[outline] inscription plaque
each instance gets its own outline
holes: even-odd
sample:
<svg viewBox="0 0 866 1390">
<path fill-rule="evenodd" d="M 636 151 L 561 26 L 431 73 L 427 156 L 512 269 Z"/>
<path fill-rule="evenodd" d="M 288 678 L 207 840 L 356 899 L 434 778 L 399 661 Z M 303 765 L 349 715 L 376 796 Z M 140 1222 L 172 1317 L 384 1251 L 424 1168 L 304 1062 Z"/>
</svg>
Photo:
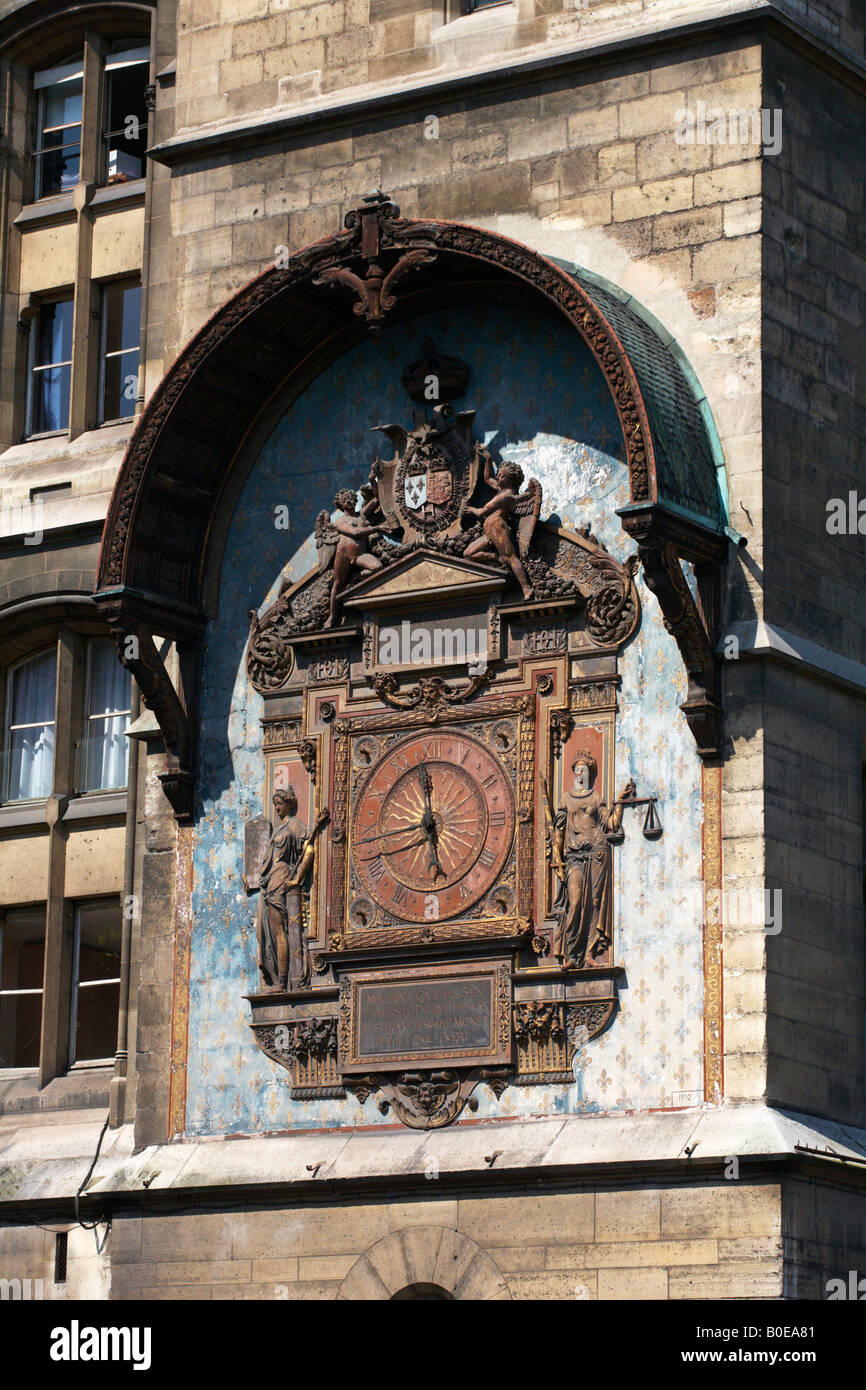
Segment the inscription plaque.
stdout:
<svg viewBox="0 0 866 1390">
<path fill-rule="evenodd" d="M 382 985 L 365 984 L 358 990 L 358 1049 L 367 1057 L 389 1057 L 433 1051 L 486 1051 L 490 1048 L 493 1010 L 491 978 Z"/>
<path fill-rule="evenodd" d="M 509 970 L 507 964 L 487 962 L 461 965 L 444 965 L 421 976 L 398 969 L 355 974 L 344 982 L 341 1006 L 341 1048 L 344 1069 L 398 1070 L 409 1064 L 431 1063 L 494 1064 L 510 1061 Z"/>
</svg>

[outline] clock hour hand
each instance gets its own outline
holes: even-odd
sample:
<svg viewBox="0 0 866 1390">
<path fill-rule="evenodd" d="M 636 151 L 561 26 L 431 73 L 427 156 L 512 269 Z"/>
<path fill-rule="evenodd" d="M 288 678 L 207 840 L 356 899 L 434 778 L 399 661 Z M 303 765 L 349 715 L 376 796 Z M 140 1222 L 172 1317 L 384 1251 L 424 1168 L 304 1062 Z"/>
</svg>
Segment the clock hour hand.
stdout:
<svg viewBox="0 0 866 1390">
<path fill-rule="evenodd" d="M 425 801 L 425 809 L 421 825 L 429 842 L 430 854 L 429 867 L 433 874 L 434 881 L 439 876 L 446 876 L 438 858 L 438 832 L 435 817 L 433 813 L 431 797 L 432 789 L 432 779 L 428 768 L 423 767 L 419 769 L 419 776 Z"/>
<path fill-rule="evenodd" d="M 419 770 L 419 777 L 425 804 L 424 812 L 421 823 L 421 828 L 429 835 L 434 834 L 436 828 L 435 819 L 433 814 L 431 797 L 432 791 L 432 779 L 428 768 L 421 766 Z"/>
</svg>

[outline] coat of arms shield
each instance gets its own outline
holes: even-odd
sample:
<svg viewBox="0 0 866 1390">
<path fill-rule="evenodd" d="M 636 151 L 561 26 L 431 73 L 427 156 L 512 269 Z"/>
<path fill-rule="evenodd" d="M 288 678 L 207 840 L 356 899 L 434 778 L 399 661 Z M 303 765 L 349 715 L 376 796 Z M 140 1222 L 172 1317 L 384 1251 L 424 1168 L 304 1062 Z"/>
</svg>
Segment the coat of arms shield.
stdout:
<svg viewBox="0 0 866 1390">
<path fill-rule="evenodd" d="M 412 510 L 416 510 L 425 504 L 428 498 L 427 479 L 427 472 L 407 475 L 404 481 L 404 494 L 406 506 Z"/>
<path fill-rule="evenodd" d="M 428 472 L 427 479 L 427 500 L 434 505 L 444 505 L 451 499 L 453 488 L 453 477 L 450 471 L 443 469 Z"/>
</svg>

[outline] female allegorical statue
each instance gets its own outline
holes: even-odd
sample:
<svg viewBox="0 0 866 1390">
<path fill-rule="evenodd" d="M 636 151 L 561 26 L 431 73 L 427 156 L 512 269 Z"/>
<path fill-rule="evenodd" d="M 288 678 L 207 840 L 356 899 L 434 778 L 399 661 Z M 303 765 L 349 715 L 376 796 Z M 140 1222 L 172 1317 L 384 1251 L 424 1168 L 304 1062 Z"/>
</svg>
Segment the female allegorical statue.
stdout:
<svg viewBox="0 0 866 1390">
<path fill-rule="evenodd" d="M 593 788 L 597 773 L 596 760 L 588 750 L 579 750 L 572 763 L 573 787 L 566 793 L 554 821 L 560 860 L 565 869 L 556 906 L 560 912 L 553 952 L 566 968 L 582 968 L 590 942 L 593 954 L 598 954 L 610 944 L 612 924 L 612 869 L 611 840 L 620 830 L 623 806 L 636 792 L 631 780 L 610 811 Z"/>
<path fill-rule="evenodd" d="M 259 951 L 259 963 L 267 993 L 307 988 L 310 978 L 310 961 L 303 921 L 302 885 L 314 861 L 316 837 L 329 818 L 327 808 L 319 813 L 310 832 L 297 818 L 298 804 L 293 787 L 274 793 L 273 804 L 277 822 L 263 853 L 261 868 L 261 888 L 256 922 Z"/>
</svg>

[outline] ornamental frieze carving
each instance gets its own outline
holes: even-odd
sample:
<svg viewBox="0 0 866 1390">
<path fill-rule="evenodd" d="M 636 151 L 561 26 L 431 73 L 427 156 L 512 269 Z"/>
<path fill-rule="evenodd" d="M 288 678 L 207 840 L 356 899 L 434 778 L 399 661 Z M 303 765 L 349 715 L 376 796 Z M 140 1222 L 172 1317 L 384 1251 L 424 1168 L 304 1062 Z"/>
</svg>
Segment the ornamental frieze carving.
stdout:
<svg viewBox="0 0 866 1390">
<path fill-rule="evenodd" d="M 293 1022 L 254 1026 L 254 1034 L 259 1047 L 266 1056 L 289 1071 L 293 1098 L 298 1100 L 339 1099 L 346 1096 L 336 1065 L 337 1049 L 337 1017 L 314 1017 Z"/>
<path fill-rule="evenodd" d="M 293 585 L 284 578 L 278 596 L 263 612 L 251 609 L 246 668 L 254 688 L 266 695 L 284 688 L 294 668 L 296 644 L 322 640 L 331 632 L 335 641 L 349 640 L 366 601 L 381 605 L 393 574 L 400 577 L 404 603 L 409 589 L 408 558 L 418 555 L 419 575 L 433 573 L 439 556 L 442 588 L 454 600 L 462 591 L 478 590 L 485 571 L 503 591 L 503 603 L 543 604 L 583 612 L 582 624 L 588 644 L 603 649 L 620 646 L 634 633 L 639 619 L 634 556 L 621 563 L 587 530 L 574 534 L 540 521 L 543 499 L 541 484 L 508 459 L 496 462 L 488 448 L 474 437 L 474 410 L 456 410 L 448 400 L 433 405 L 428 418 L 410 428 L 397 423 L 370 426 L 388 439 L 395 451 L 393 458 L 374 457 L 366 481 L 337 491 L 332 511 L 321 509 L 314 524 L 318 566 Z M 411 694 L 398 694 L 393 674 L 375 670 L 376 625 L 363 616 L 363 665 L 381 697 L 394 707 L 456 699 L 447 684 L 420 683 Z M 562 621 L 549 626 L 529 624 L 522 638 L 526 655 L 556 655 L 567 651 L 568 631 Z M 325 651 L 313 658 L 306 672 L 309 683 L 346 678 L 348 656 Z M 491 603 L 487 617 L 490 661 L 499 651 L 499 607 Z M 479 674 L 463 698 L 471 698 L 488 678 Z M 448 569 L 448 560 L 463 561 L 462 567 Z"/>
</svg>

